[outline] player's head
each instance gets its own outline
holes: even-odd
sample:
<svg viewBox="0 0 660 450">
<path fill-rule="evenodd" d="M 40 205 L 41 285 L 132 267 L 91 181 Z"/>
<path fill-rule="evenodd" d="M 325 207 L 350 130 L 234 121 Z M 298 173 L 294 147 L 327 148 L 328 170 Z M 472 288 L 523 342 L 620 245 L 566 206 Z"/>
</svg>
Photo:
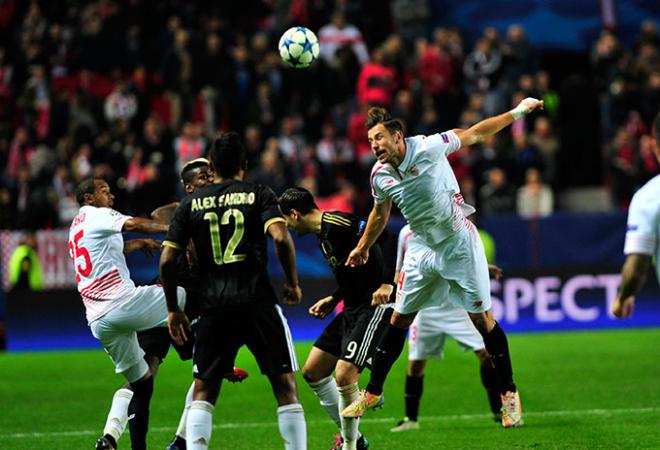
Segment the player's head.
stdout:
<svg viewBox="0 0 660 450">
<path fill-rule="evenodd" d="M 190 194 L 199 188 L 213 182 L 214 178 L 209 161 L 204 158 L 197 158 L 186 163 L 182 168 L 180 174 L 181 180 L 186 194 Z"/>
<path fill-rule="evenodd" d="M 243 176 L 247 167 L 246 150 L 237 132 L 228 132 L 223 134 L 214 141 L 210 151 L 210 160 L 212 168 L 219 177 L 223 179 L 230 179 L 239 176 Z"/>
<path fill-rule="evenodd" d="M 310 213 L 320 210 L 317 205 L 311 192 L 306 189 L 297 187 L 287 189 L 280 197 L 279 202 L 280 208 L 285 218 L 288 227 L 298 235 L 303 235 L 314 231 L 314 224 L 310 223 L 311 221 Z"/>
<path fill-rule="evenodd" d="M 76 189 L 76 198 L 80 206 L 112 207 L 114 202 L 114 195 L 110 192 L 110 188 L 107 182 L 100 178 L 87 178 L 78 185 Z"/>
<path fill-rule="evenodd" d="M 398 119 L 393 119 L 387 110 L 381 107 L 372 107 L 368 109 L 366 125 L 368 132 L 368 140 L 372 151 L 381 164 L 389 163 L 397 167 L 403 159 L 405 147 L 403 125 Z"/>
</svg>

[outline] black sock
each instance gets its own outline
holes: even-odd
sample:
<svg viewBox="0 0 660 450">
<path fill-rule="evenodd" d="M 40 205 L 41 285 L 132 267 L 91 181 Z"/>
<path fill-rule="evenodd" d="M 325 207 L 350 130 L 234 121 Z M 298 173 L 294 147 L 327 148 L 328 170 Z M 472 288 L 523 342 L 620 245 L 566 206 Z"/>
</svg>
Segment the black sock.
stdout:
<svg viewBox="0 0 660 450">
<path fill-rule="evenodd" d="M 402 329 L 389 324 L 382 336 L 374 354 L 370 380 L 366 389 L 369 393 L 377 395 L 382 394 L 384 382 L 392 366 L 403 350 L 407 334 L 407 329 Z"/>
<path fill-rule="evenodd" d="M 116 449 L 117 448 L 117 444 L 115 439 L 112 435 L 108 434 L 105 434 L 104 437 L 112 446 L 112 447 Z"/>
<path fill-rule="evenodd" d="M 497 322 L 494 327 L 490 332 L 483 335 L 484 342 L 487 350 L 491 356 L 491 359 L 495 367 L 495 371 L 497 378 L 500 393 L 504 394 L 509 391 L 517 391 L 513 380 L 512 367 L 509 353 L 508 342 L 506 335 Z"/>
<path fill-rule="evenodd" d="M 413 421 L 417 421 L 420 401 L 423 390 L 423 376 L 417 377 L 408 375 L 406 378 L 405 393 L 406 416 Z"/>
<path fill-rule="evenodd" d="M 486 390 L 491 410 L 493 414 L 499 414 L 501 410 L 501 399 L 497 381 L 497 376 L 494 368 L 484 364 L 483 363 L 480 367 L 481 380 L 483 385 Z"/>
<path fill-rule="evenodd" d="M 153 377 L 149 376 L 147 379 L 131 383 L 131 387 L 134 393 L 133 397 L 129 405 L 128 411 L 129 417 L 129 425 L 132 450 L 146 450 L 146 437 L 148 429 L 149 411 L 150 400 L 153 392 Z"/>
</svg>

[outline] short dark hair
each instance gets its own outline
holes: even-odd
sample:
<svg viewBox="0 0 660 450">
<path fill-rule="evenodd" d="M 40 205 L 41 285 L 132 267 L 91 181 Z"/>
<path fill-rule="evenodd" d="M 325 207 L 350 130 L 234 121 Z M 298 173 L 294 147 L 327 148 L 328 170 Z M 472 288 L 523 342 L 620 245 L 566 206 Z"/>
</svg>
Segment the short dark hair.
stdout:
<svg viewBox="0 0 660 450">
<path fill-rule="evenodd" d="M 192 182 L 194 175 L 193 170 L 202 167 L 209 167 L 209 161 L 205 158 L 198 158 L 187 162 L 182 168 L 180 174 L 181 180 L 184 185 Z"/>
<path fill-rule="evenodd" d="M 246 150 L 237 132 L 228 132 L 223 134 L 214 141 L 210 151 L 210 159 L 218 175 L 224 178 L 229 178 L 234 176 L 243 168 L 245 168 L 246 160 Z"/>
<path fill-rule="evenodd" d="M 299 187 L 288 188 L 280 197 L 279 202 L 280 208 L 284 214 L 289 215 L 291 210 L 294 209 L 303 214 L 306 214 L 315 209 L 319 209 L 311 192 L 306 189 Z"/>
<path fill-rule="evenodd" d="M 380 123 L 382 123 L 388 131 L 392 134 L 397 131 L 404 132 L 404 128 L 402 123 L 400 120 L 392 118 L 389 112 L 384 108 L 375 106 L 377 107 L 370 107 L 367 114 L 366 126 L 368 130 Z"/>
<path fill-rule="evenodd" d="M 84 205 L 84 194 L 94 194 L 96 187 L 95 181 L 100 178 L 89 177 L 80 182 L 77 187 L 75 191 L 76 199 L 79 205 L 82 206 Z"/>
</svg>

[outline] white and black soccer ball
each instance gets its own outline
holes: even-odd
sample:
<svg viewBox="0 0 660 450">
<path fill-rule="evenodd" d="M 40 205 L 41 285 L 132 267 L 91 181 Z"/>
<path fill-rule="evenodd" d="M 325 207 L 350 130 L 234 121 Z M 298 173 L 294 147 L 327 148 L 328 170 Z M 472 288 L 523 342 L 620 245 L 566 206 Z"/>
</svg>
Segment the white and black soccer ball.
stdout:
<svg viewBox="0 0 660 450">
<path fill-rule="evenodd" d="M 281 58 L 288 66 L 295 68 L 306 68 L 318 58 L 320 49 L 318 38 L 312 31 L 305 27 L 298 26 L 291 28 L 284 32 L 279 41 L 278 47 Z"/>
</svg>

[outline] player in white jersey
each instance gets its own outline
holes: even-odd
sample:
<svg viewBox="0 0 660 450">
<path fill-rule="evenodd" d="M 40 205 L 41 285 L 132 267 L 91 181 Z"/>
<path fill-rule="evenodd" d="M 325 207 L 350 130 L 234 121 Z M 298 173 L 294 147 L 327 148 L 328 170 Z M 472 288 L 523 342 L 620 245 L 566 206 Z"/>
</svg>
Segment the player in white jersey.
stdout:
<svg viewBox="0 0 660 450">
<path fill-rule="evenodd" d="M 480 372 L 483 385 L 487 392 L 491 410 L 497 422 L 501 421 L 501 402 L 495 373 L 481 336 L 474 326 L 465 310 L 446 301 L 443 305 L 427 308 L 418 312 L 410 328 L 408 339 L 409 362 L 405 386 L 405 417 L 390 431 L 397 432 L 419 429 L 418 417 L 419 407 L 423 389 L 424 372 L 427 358 L 443 359 L 444 355 L 444 347 L 447 337 L 451 337 L 465 350 L 473 350 L 480 363 Z M 395 280 L 398 283 L 408 242 L 413 233 L 407 223 L 400 231 L 398 241 Z M 502 275 L 501 269 L 494 265 L 489 265 L 489 272 L 492 277 L 500 279 Z"/>
<path fill-rule="evenodd" d="M 356 417 L 380 402 L 385 377 L 403 349 L 408 328 L 419 310 L 451 301 L 467 310 L 475 326 L 483 336 L 486 347 L 494 363 L 503 403 L 502 424 L 506 428 L 522 425 L 522 412 L 518 392 L 514 383 L 506 335 L 494 319 L 491 309 L 490 286 L 485 252 L 474 225 L 466 218 L 474 209 L 464 204 L 455 176 L 446 156 L 464 147 L 483 142 L 521 116 L 543 107 L 543 101 L 527 98 L 511 111 L 486 119 L 467 129 L 458 129 L 432 135 L 404 138 L 402 122 L 392 118 L 384 108 L 370 107 L 367 120 L 368 140 L 377 159 L 371 174 L 371 181 L 374 204 L 364 234 L 346 263 L 350 265 L 361 265 L 368 259 L 370 248 L 386 226 L 394 201 L 414 231 L 405 257 L 397 294 L 398 300 L 388 328 L 382 337 L 375 354 L 370 382 L 357 400 L 342 412 L 343 417 Z"/>
<path fill-rule="evenodd" d="M 163 289 L 158 286 L 146 286 L 136 287 L 130 277 L 124 254 L 141 249 L 156 249 L 160 247 L 160 243 L 151 239 L 137 239 L 124 242 L 121 232 L 132 232 L 155 234 L 167 232 L 168 226 L 146 219 L 129 217 L 111 209 L 114 198 L 107 183 L 103 179 L 89 179 L 82 181 L 75 192 L 81 208 L 70 227 L 69 248 L 73 262 L 79 291 L 86 309 L 87 320 L 93 335 L 103 346 L 113 362 L 117 373 L 121 373 L 129 383 L 133 392 L 132 396 L 127 393 L 117 407 L 125 408 L 127 402 L 129 414 L 133 416 L 130 422 L 132 449 L 137 450 L 146 449 L 146 435 L 148 426 L 149 404 L 153 389 L 153 377 L 137 340 L 136 331 L 167 325 L 167 311 Z M 97 441 L 97 449 L 116 449 L 116 440 L 123 430 L 125 423 L 108 423 L 103 437 Z M 185 302 L 185 291 L 180 287 L 177 292 L 179 303 L 183 306 Z"/>
<path fill-rule="evenodd" d="M 633 197 L 629 208 L 625 241 L 624 252 L 627 257 L 621 271 L 622 279 L 618 294 L 611 309 L 614 316 L 618 318 L 625 318 L 632 315 L 634 306 L 635 295 L 643 286 L 653 257 L 655 257 L 656 271 L 659 282 L 660 279 L 660 175 L 657 175 L 636 192 Z M 654 121 L 655 140 L 654 145 L 654 152 L 656 157 L 660 162 L 660 151 L 657 140 L 660 135 L 660 113 Z"/>
</svg>

